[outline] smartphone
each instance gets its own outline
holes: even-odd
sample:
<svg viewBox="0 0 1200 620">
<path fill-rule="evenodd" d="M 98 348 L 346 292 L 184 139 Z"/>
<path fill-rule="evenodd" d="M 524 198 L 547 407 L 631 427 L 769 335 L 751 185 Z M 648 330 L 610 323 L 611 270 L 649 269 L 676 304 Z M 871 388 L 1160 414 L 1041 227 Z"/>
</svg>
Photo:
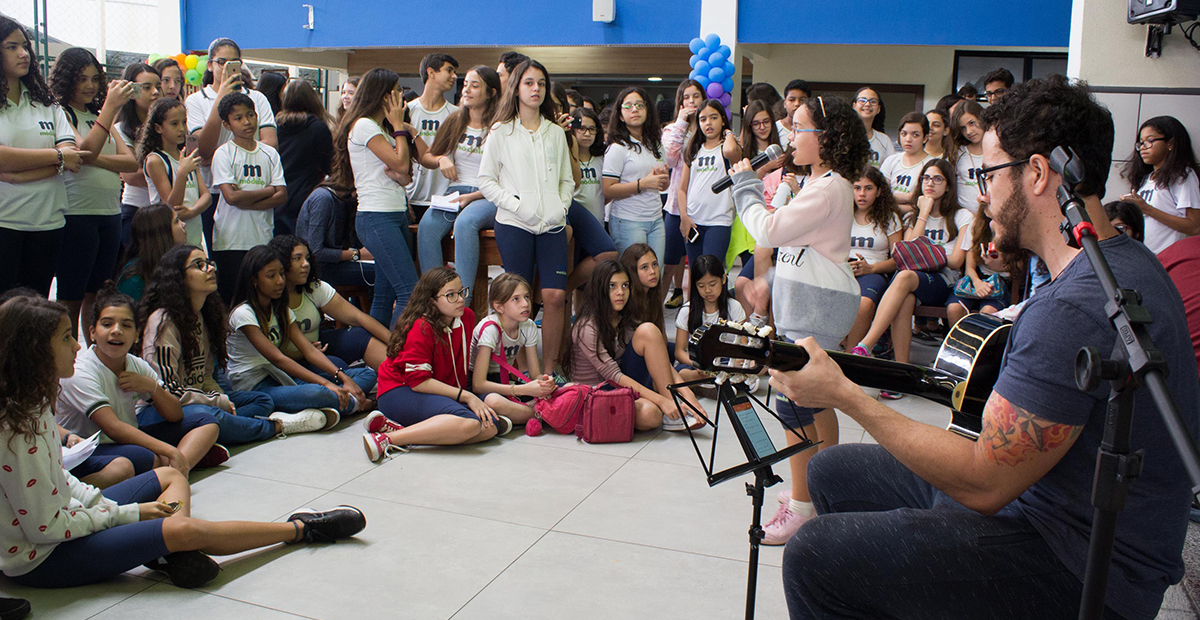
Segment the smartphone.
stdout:
<svg viewBox="0 0 1200 620">
<path fill-rule="evenodd" d="M 698 242 L 700 237 L 700 231 L 694 225 L 690 231 L 688 237 L 688 241 L 692 243 Z"/>
<path fill-rule="evenodd" d="M 232 74 L 240 75 L 242 68 L 242 61 L 238 60 L 227 61 L 224 69 L 225 73 L 222 75 L 228 76 Z M 235 90 L 241 90 L 241 83 L 233 85 Z"/>
<path fill-rule="evenodd" d="M 582 128 L 582 119 L 574 118 L 569 125 L 569 128 L 573 130 L 580 129 Z"/>
<path fill-rule="evenodd" d="M 131 83 L 132 93 L 133 98 L 138 98 L 140 97 L 149 90 L 149 84 L 143 83 Z"/>
<path fill-rule="evenodd" d="M 174 514 L 178 512 L 182 506 L 182 502 L 178 501 L 168 502 L 167 506 L 170 508 L 171 513 Z"/>
</svg>

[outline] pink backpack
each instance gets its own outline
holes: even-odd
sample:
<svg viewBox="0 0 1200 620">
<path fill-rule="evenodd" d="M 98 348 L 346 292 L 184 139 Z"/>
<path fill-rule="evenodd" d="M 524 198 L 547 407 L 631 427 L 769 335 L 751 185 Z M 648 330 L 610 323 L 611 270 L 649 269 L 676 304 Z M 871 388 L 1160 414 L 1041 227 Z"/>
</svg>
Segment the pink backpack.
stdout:
<svg viewBox="0 0 1200 620">
<path fill-rule="evenodd" d="M 561 434 L 568 434 L 576 431 L 577 425 L 589 396 L 594 388 L 583 384 L 570 384 L 557 388 L 548 398 L 539 398 L 535 400 L 534 409 L 535 420 L 531 420 L 525 427 L 527 436 L 536 436 L 540 434 L 542 425 L 533 423 L 538 420 L 548 425 Z"/>
<path fill-rule="evenodd" d="M 577 424 L 574 432 L 579 438 L 588 443 L 619 443 L 632 441 L 634 434 L 635 402 L 636 397 L 632 388 L 618 386 L 610 382 L 594 387 L 586 400 L 582 417 Z M 616 389 L 599 389 L 606 384 Z"/>
</svg>

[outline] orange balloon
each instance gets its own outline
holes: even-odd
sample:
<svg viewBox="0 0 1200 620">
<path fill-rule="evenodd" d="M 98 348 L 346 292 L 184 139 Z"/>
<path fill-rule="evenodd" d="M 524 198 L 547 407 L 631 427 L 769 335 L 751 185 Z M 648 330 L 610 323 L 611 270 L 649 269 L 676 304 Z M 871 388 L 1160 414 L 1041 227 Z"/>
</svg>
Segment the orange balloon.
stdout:
<svg viewBox="0 0 1200 620">
<path fill-rule="evenodd" d="M 175 54 L 174 58 L 178 64 L 182 67 L 186 60 L 186 54 L 180 53 L 176 55 Z"/>
</svg>

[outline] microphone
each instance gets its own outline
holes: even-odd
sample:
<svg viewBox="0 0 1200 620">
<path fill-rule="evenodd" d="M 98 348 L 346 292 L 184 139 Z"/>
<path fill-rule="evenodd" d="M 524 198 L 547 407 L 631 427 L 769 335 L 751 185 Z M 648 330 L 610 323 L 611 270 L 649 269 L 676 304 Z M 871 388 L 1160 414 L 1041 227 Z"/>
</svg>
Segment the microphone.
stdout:
<svg viewBox="0 0 1200 620">
<path fill-rule="evenodd" d="M 757 170 L 769 162 L 780 157 L 784 154 L 783 150 L 778 144 L 773 144 L 764 151 L 749 161 L 754 170 Z M 714 194 L 724 191 L 732 187 L 733 182 L 731 177 L 727 176 L 713 184 L 711 188 Z"/>
</svg>

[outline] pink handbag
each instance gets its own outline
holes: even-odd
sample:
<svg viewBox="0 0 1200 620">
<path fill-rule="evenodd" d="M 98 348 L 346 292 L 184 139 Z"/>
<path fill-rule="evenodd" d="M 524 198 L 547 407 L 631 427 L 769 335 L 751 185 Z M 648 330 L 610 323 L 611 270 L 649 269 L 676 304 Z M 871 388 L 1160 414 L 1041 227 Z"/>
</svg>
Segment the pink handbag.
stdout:
<svg viewBox="0 0 1200 620">
<path fill-rule="evenodd" d="M 632 441 L 634 434 L 635 402 L 636 398 L 633 389 L 607 382 L 591 389 L 583 409 L 583 414 L 574 431 L 577 437 L 588 443 L 619 443 Z M 602 389 L 607 385 L 615 389 Z"/>
<path fill-rule="evenodd" d="M 534 401 L 534 414 L 535 418 L 550 426 L 556 431 L 562 434 L 576 432 L 578 423 L 584 409 L 589 396 L 593 389 L 589 386 L 581 384 L 569 384 L 558 388 L 546 398 L 539 398 Z M 532 424 L 532 419 L 530 424 L 526 424 L 526 434 L 532 436 L 540 434 L 540 424 Z"/>
</svg>

